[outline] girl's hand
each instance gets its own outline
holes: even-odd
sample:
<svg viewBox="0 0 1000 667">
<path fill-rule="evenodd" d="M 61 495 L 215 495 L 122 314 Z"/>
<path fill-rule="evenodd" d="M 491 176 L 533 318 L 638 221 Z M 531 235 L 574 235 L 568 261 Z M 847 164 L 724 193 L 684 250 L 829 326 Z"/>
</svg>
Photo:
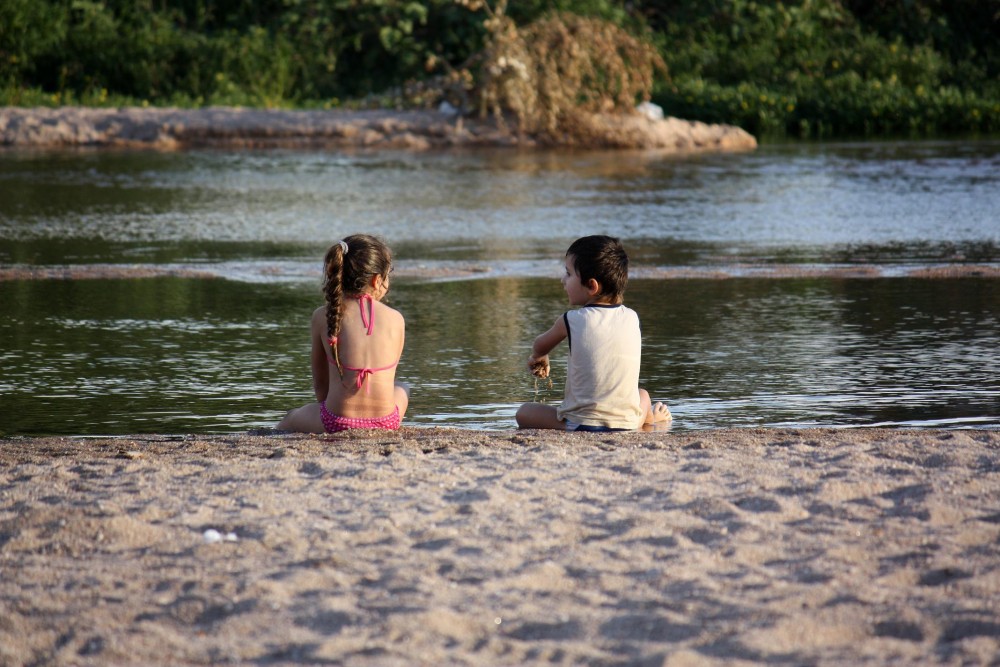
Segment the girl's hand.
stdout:
<svg viewBox="0 0 1000 667">
<path fill-rule="evenodd" d="M 539 378 L 547 378 L 550 373 L 550 367 L 548 355 L 540 357 L 529 356 L 527 365 L 533 375 Z"/>
</svg>

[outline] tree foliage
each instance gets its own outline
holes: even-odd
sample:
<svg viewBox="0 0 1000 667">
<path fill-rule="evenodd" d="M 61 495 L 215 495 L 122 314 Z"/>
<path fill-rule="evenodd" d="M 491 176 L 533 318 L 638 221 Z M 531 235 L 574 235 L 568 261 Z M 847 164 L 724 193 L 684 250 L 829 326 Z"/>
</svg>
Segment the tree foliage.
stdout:
<svg viewBox="0 0 1000 667">
<path fill-rule="evenodd" d="M 756 133 L 787 133 L 806 136 L 897 134 L 922 135 L 947 132 L 1000 131 L 1000 5 L 994 0 L 875 0 L 803 0 L 784 2 L 739 0 L 675 1 L 641 3 L 638 10 L 661 39 L 672 79 L 659 88 L 655 99 L 678 115 L 736 123 Z"/>
<path fill-rule="evenodd" d="M 554 132 L 572 122 L 571 108 L 622 107 L 648 94 L 672 115 L 740 125 L 754 132 L 818 136 L 1000 132 L 1000 4 L 994 0 L 518 0 L 501 10 L 480 0 L 0 0 L 0 104 L 231 104 L 253 106 L 334 106 L 361 99 L 380 104 L 429 104 L 452 89 L 494 110 L 502 108 L 538 131 Z M 506 24 L 489 23 L 501 14 Z"/>
</svg>

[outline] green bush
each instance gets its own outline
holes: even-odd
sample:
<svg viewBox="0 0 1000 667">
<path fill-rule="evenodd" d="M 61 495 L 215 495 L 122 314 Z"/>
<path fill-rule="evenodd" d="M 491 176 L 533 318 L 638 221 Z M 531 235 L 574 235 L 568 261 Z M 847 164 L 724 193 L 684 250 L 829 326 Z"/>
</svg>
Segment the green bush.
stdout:
<svg viewBox="0 0 1000 667">
<path fill-rule="evenodd" d="M 269 106 L 365 95 L 427 75 L 436 63 L 463 61 L 482 46 L 484 33 L 480 20 L 450 0 L 270 0 L 1 0 L 0 5 L 0 81 L 7 103 L 29 90 L 42 91 L 61 100 L 76 99 L 101 91 L 158 104 L 179 102 L 191 104 L 228 103 Z"/>
<path fill-rule="evenodd" d="M 331 106 L 362 98 L 383 105 L 430 104 L 450 86 L 472 96 L 491 85 L 475 64 L 488 57 L 489 34 L 484 13 L 467 11 L 484 0 L 0 0 L 0 104 L 230 104 L 252 106 Z M 1000 7 L 995 0 L 878 0 L 535 0 L 517 0 L 506 13 L 518 28 L 526 28 L 546 16 L 580 15 L 655 45 L 666 64 L 654 80 L 653 97 L 671 115 L 740 125 L 754 133 L 817 137 L 896 134 L 917 135 L 1000 131 Z M 584 85 L 602 85 L 599 76 Z"/>
<path fill-rule="evenodd" d="M 950 60 L 956 51 L 939 51 L 933 39 L 905 39 L 901 33 L 881 33 L 860 21 L 838 0 L 804 0 L 794 3 L 722 0 L 711 3 L 673 2 L 670 14 L 658 13 L 650 18 L 659 23 L 670 49 L 663 50 L 672 78 L 660 86 L 653 98 L 674 115 L 737 124 L 758 135 L 785 135 L 819 137 L 858 135 L 921 135 L 962 132 L 997 132 L 1000 128 L 996 83 L 986 80 L 988 69 Z M 926 24 L 935 24 L 939 14 L 927 15 Z M 1000 14 L 993 19 L 994 30 L 1000 23 Z"/>
</svg>

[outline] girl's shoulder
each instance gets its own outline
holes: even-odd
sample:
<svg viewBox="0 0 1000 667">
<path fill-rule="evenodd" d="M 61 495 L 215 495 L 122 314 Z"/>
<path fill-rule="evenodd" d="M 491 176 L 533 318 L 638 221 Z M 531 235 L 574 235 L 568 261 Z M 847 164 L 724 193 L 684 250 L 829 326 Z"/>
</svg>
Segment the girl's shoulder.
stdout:
<svg viewBox="0 0 1000 667">
<path fill-rule="evenodd" d="M 390 331 L 395 332 L 395 335 L 402 335 L 406 328 L 404 316 L 394 309 L 387 306 L 379 312 L 376 324 L 376 329 L 380 328 L 384 331 Z"/>
<path fill-rule="evenodd" d="M 325 328 L 326 322 L 327 309 L 325 305 L 319 307 L 314 310 L 311 317 L 311 322 L 314 324 L 322 323 Z"/>
<path fill-rule="evenodd" d="M 376 307 L 378 310 L 380 316 L 396 319 L 401 322 L 404 321 L 403 315 L 397 310 L 380 301 Z"/>
</svg>

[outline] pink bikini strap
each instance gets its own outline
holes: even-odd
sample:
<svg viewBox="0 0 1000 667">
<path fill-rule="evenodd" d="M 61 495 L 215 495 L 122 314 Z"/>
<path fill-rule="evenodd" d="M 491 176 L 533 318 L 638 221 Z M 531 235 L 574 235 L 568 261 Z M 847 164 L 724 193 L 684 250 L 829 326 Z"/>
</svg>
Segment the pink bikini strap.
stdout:
<svg viewBox="0 0 1000 667">
<path fill-rule="evenodd" d="M 365 293 L 358 297 L 360 313 L 362 324 L 366 329 L 367 335 L 372 335 L 374 324 L 374 301 L 370 294 Z M 377 372 L 391 369 L 397 365 L 398 361 L 394 363 L 380 368 L 355 368 L 344 365 L 343 369 L 357 372 L 356 383 L 356 388 L 361 389 L 368 377 Z M 370 392 L 370 383 L 366 388 L 366 393 Z M 367 315 L 365 309 L 365 302 L 368 306 L 368 310 Z"/>
<path fill-rule="evenodd" d="M 370 368 L 366 367 L 362 368 L 353 368 L 345 365 L 343 368 L 346 370 L 355 371 L 357 375 L 355 384 L 357 389 L 361 389 L 364 385 L 367 378 L 377 372 L 388 370 L 397 366 L 398 362 L 394 362 L 393 364 L 378 368 Z M 370 393 L 370 382 L 365 388 L 367 393 Z"/>
<path fill-rule="evenodd" d="M 362 324 L 366 329 L 367 335 L 372 335 L 374 324 L 374 304 L 372 296 L 369 294 L 365 293 L 358 297 L 358 300 Z M 367 302 L 368 308 L 368 313 L 366 318 L 365 306 L 365 302 Z"/>
</svg>

